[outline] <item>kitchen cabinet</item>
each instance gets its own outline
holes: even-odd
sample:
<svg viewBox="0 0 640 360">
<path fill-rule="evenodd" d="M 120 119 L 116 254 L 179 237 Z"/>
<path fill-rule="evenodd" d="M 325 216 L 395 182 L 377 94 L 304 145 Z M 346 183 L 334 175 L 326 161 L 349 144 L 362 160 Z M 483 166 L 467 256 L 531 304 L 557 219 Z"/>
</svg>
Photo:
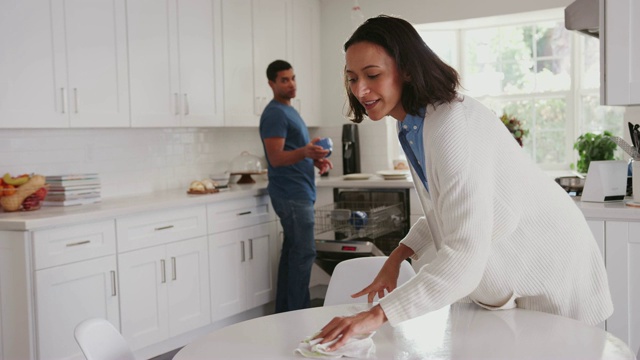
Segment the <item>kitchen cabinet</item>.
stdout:
<svg viewBox="0 0 640 360">
<path fill-rule="evenodd" d="M 0 127 L 7 128 L 113 127 L 126 127 L 130 126 L 129 117 L 128 68 L 126 43 L 125 0 L 99 0 L 88 2 L 79 0 L 55 1 L 36 0 L 32 1 L 6 0 L 0 4 L 0 94 Z"/>
<path fill-rule="evenodd" d="M 606 264 L 608 277 L 614 308 L 614 313 L 607 321 L 607 330 L 627 343 L 634 352 L 640 347 L 640 310 L 637 306 L 640 302 L 640 265 L 637 260 L 640 256 L 640 222 L 606 221 L 605 226 L 606 252 Z"/>
<path fill-rule="evenodd" d="M 601 103 L 605 105 L 640 105 L 640 74 L 638 70 L 640 63 L 640 42 L 637 37 L 640 32 L 640 6 L 637 6 L 637 2 L 632 0 L 600 0 L 600 49 L 601 79 Z"/>
<path fill-rule="evenodd" d="M 272 269 L 272 262 L 271 249 L 274 242 L 272 227 L 274 223 L 271 222 L 244 228 L 209 235 L 210 259 L 211 268 L 212 310 L 213 320 L 218 320 L 267 303 L 274 298 L 275 287 Z"/>
<path fill-rule="evenodd" d="M 222 0 L 223 54 L 224 60 L 225 126 L 248 126 L 257 127 L 262 110 L 273 97 L 266 75 L 266 69 L 269 63 L 277 59 L 285 60 L 291 58 L 291 32 L 290 28 L 291 10 L 291 0 Z"/>
<path fill-rule="evenodd" d="M 56 358 L 75 359 L 85 359 L 74 338 L 73 333 L 76 325 L 87 318 L 96 317 L 105 318 L 118 328 L 120 324 L 115 249 L 115 226 L 113 220 L 37 231 L 32 232 L 33 251 L 34 255 L 35 302 L 38 326 L 36 332 L 38 357 L 42 359 Z"/>
<path fill-rule="evenodd" d="M 119 318 L 119 308 L 116 279 L 116 259 L 114 254 L 106 257 L 74 263 L 37 271 L 35 276 L 38 325 L 37 332 L 38 344 L 37 351 L 40 359 L 76 359 L 81 360 L 85 358 L 72 335 L 77 324 L 86 319 L 96 317 L 107 319 L 118 329 L 120 325 Z"/>
<path fill-rule="evenodd" d="M 206 210 L 204 206 L 197 206 L 167 210 L 163 210 L 118 218 L 116 222 L 118 247 L 118 255 L 121 291 L 120 297 L 121 301 L 122 333 L 134 350 L 140 349 L 193 329 L 207 325 L 211 322 L 210 311 L 208 250 L 206 236 Z"/>
<path fill-rule="evenodd" d="M 291 105 L 300 112 L 307 125 L 312 126 L 320 125 L 320 70 L 319 57 L 320 49 L 320 27 L 319 23 L 320 9 L 318 0 L 302 1 L 280 0 L 222 0 L 224 75 L 225 126 L 246 126 L 257 127 L 263 109 L 274 96 L 266 77 L 267 66 L 274 60 L 281 59 L 291 63 L 296 74 L 297 94 Z M 236 25 L 243 24 L 242 28 Z"/>
<path fill-rule="evenodd" d="M 163 1 L 143 0 L 128 0 L 127 5 L 127 28 L 129 48 L 131 95 L 131 127 L 170 127 L 187 126 L 196 127 L 219 126 L 224 125 L 222 74 L 222 38 L 221 5 L 220 0 L 167 0 Z"/>
<path fill-rule="evenodd" d="M 292 100 L 292 104 L 301 115 L 307 126 L 318 126 L 322 125 L 320 102 L 321 95 L 320 88 L 321 79 L 320 72 L 320 5 L 319 0 L 308 0 L 306 1 L 293 1 L 293 16 L 292 20 L 293 38 L 293 48 L 292 65 L 296 74 L 297 90 L 297 97 Z"/>
<path fill-rule="evenodd" d="M 128 252 L 119 255 L 119 270 L 120 268 L 122 333 L 134 350 L 160 342 L 166 339 L 209 324 L 211 320 L 210 314 L 208 249 L 206 237 L 200 237 L 195 239 L 185 240 L 165 245 Z"/>
</svg>

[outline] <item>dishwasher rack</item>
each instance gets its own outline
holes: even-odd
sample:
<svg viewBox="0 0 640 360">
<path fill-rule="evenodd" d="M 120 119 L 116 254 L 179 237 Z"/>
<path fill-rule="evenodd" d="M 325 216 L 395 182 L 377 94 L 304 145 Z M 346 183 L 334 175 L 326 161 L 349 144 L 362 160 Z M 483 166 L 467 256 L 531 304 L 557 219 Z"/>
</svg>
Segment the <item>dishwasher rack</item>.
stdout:
<svg viewBox="0 0 640 360">
<path fill-rule="evenodd" d="M 341 201 L 319 207 L 315 211 L 315 224 L 314 231 L 317 239 L 328 238 L 336 240 L 375 239 L 395 231 L 403 229 L 405 217 L 404 211 L 401 203 L 383 203 L 367 201 Z"/>
</svg>

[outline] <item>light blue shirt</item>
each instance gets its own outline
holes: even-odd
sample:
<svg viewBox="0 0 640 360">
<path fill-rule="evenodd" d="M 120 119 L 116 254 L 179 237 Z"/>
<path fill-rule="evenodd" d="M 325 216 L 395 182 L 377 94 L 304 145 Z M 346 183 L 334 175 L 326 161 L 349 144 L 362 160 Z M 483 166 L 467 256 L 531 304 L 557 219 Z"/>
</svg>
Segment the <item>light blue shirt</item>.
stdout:
<svg viewBox="0 0 640 360">
<path fill-rule="evenodd" d="M 398 138 L 408 160 L 411 165 L 420 178 L 427 191 L 429 190 L 424 167 L 425 159 L 423 133 L 424 118 L 426 113 L 426 108 L 421 108 L 418 115 L 413 115 L 407 114 L 402 123 L 398 122 Z"/>
</svg>

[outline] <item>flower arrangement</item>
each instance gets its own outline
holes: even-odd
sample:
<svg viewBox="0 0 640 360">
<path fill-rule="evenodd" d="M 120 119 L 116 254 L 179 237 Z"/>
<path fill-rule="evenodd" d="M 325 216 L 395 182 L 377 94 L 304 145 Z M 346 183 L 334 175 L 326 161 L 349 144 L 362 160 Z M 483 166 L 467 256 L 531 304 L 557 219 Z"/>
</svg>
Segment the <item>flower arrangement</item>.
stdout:
<svg viewBox="0 0 640 360">
<path fill-rule="evenodd" d="M 500 119 L 510 132 L 514 138 L 522 148 L 523 144 L 523 139 L 529 132 L 529 130 L 523 128 L 521 121 L 514 117 L 515 116 L 510 116 L 505 113 L 504 112 Z"/>
</svg>

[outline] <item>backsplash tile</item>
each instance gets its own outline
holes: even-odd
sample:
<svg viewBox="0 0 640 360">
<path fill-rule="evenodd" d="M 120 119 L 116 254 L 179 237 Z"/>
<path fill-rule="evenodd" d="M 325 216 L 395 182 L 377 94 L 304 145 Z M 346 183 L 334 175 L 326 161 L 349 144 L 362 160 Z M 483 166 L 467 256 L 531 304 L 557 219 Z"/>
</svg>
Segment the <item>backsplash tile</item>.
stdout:
<svg viewBox="0 0 640 360">
<path fill-rule="evenodd" d="M 47 175 L 93 172 L 99 173 L 102 184 L 102 198 L 124 196 L 180 188 L 186 189 L 192 180 L 206 178 L 212 173 L 227 170 L 231 160 L 243 151 L 247 151 L 264 159 L 264 153 L 257 128 L 150 128 L 146 129 L 3 129 L 0 133 L 0 176 L 7 172 L 15 175 L 23 173 L 36 173 Z M 387 168 L 388 157 L 386 153 L 386 133 L 385 126 L 364 123 L 360 128 L 362 172 L 372 173 Z M 334 150 L 331 159 L 335 166 L 330 175 L 342 176 L 341 126 L 310 128 L 310 137 L 331 137 L 334 142 Z"/>
</svg>

